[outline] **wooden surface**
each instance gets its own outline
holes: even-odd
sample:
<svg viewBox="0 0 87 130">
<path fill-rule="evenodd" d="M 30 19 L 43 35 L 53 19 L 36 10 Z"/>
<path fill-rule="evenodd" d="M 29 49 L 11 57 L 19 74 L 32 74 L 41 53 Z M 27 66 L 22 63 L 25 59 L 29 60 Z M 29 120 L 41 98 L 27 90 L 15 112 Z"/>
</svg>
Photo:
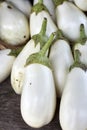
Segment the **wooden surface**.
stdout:
<svg viewBox="0 0 87 130">
<path fill-rule="evenodd" d="M 15 93 L 12 88 L 10 84 L 10 78 L 6 79 L 3 83 L 0 84 L 0 130 L 35 130 L 35 128 L 32 128 L 27 125 L 23 120 L 21 116 L 20 109 L 20 95 L 15 94 Z M 58 114 L 59 110 L 58 111 L 59 107 L 59 99 L 57 102 L 57 106 L 54 118 L 53 119 L 49 124 L 43 127 L 38 129 L 39 130 L 61 130 L 60 126 L 58 122 L 58 118 L 59 118 Z"/>
</svg>

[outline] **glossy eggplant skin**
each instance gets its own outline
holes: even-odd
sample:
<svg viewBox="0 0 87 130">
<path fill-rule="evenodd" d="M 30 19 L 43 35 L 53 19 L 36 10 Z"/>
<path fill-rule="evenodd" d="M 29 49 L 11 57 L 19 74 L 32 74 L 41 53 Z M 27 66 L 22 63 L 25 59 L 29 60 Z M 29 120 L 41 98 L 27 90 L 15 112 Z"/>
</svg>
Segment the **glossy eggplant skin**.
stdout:
<svg viewBox="0 0 87 130">
<path fill-rule="evenodd" d="M 66 82 L 65 88 L 63 92 L 60 104 L 59 117 L 60 123 L 63 130 L 86 130 L 87 128 L 87 71 L 84 71 L 82 68 L 76 67 L 72 69 L 69 74 Z"/>
<path fill-rule="evenodd" d="M 7 55 L 9 54 L 11 50 L 9 49 L 3 49 L 5 50 L 0 50 L 0 83 L 6 79 L 10 74 L 11 72 L 12 66 L 15 60 L 15 58 L 16 57 Z"/>
<path fill-rule="evenodd" d="M 56 87 L 57 95 L 59 97 L 61 97 L 62 94 L 65 86 L 66 78 L 67 80 L 67 74 L 68 76 L 70 66 L 73 64 L 73 57 L 71 49 L 69 43 L 67 41 L 63 40 L 59 39 L 61 40 L 58 40 L 55 42 L 54 43 L 51 47 L 49 57 L 50 61 L 52 65 L 54 78 Z"/>
<path fill-rule="evenodd" d="M 64 3 L 56 7 L 56 12 L 57 24 L 59 28 L 60 29 L 61 29 L 65 37 L 71 41 L 75 41 L 78 40 L 80 33 L 79 28 L 80 30 L 80 25 L 83 24 L 84 24 L 86 34 L 87 36 L 87 17 L 79 8 L 75 6 L 76 5 L 70 2 L 66 1 L 64 2 L 62 2 Z"/>
<path fill-rule="evenodd" d="M 2 2 L 0 4 L 0 39 L 4 42 L 10 45 L 14 45 L 12 46 L 23 44 L 27 42 L 29 38 L 30 31 L 29 30 L 29 24 L 27 16 L 14 6 L 10 3 L 6 1 Z"/>
<path fill-rule="evenodd" d="M 23 87 L 21 98 L 21 113 L 24 120 L 28 125 L 32 127 L 37 128 L 41 127 L 49 123 L 53 118 L 55 112 L 56 104 L 56 94 L 54 81 L 51 69 L 46 66 L 36 63 L 29 65 L 26 67 L 25 74 L 24 82 Z"/>
</svg>

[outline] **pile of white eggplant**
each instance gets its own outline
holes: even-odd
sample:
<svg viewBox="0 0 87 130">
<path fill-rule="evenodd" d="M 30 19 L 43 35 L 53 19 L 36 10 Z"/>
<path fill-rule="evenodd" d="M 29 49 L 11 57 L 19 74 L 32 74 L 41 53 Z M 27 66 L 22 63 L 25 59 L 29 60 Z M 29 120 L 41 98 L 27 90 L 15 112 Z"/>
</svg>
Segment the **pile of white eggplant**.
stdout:
<svg viewBox="0 0 87 130">
<path fill-rule="evenodd" d="M 31 127 L 35 128 L 39 128 L 44 126 L 51 122 L 54 117 L 57 103 L 57 97 L 60 98 L 59 115 L 59 120 L 62 130 L 87 130 L 87 17 L 86 13 L 87 9 L 87 0 L 33 0 L 33 7 L 28 0 L 0 0 L 0 39 L 4 44 L 0 44 L 0 83 L 6 79 L 10 75 L 10 79 L 11 85 L 16 94 L 20 94 L 20 109 L 23 120 Z"/>
</svg>

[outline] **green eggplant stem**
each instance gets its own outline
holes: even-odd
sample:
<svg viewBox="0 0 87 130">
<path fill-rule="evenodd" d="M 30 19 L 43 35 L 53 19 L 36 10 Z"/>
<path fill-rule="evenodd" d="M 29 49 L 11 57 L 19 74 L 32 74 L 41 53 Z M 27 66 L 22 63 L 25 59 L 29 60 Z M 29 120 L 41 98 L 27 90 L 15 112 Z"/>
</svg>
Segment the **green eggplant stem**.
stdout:
<svg viewBox="0 0 87 130">
<path fill-rule="evenodd" d="M 35 47 L 39 42 L 40 44 L 40 50 L 43 46 L 45 42 L 46 43 L 48 39 L 48 37 L 46 35 L 47 22 L 47 18 L 44 18 L 42 24 L 41 29 L 39 33 L 34 35 L 31 37 L 35 42 Z"/>
<path fill-rule="evenodd" d="M 74 47 L 74 63 L 70 68 L 70 70 L 75 67 L 79 67 L 83 69 L 84 70 L 86 70 L 87 68 L 87 66 L 80 61 L 80 58 L 81 54 L 79 50 L 77 48 L 76 51 Z M 77 45 L 78 43 L 84 45 L 87 39 L 85 32 L 84 24 L 81 24 L 80 27 L 80 37 L 76 42 Z"/>
<path fill-rule="evenodd" d="M 63 35 L 62 31 L 59 29 L 56 31 L 55 39 L 54 42 L 61 39 L 67 41 L 68 41 Z"/>
<path fill-rule="evenodd" d="M 74 50 L 74 59 L 75 63 L 79 63 L 80 62 L 80 58 L 81 54 L 79 50 Z"/>
<path fill-rule="evenodd" d="M 45 35 L 46 31 L 47 23 L 47 18 L 44 18 L 41 29 L 40 34 L 41 36 Z"/>
<path fill-rule="evenodd" d="M 45 42 L 45 44 L 42 49 L 41 49 L 39 53 L 44 56 L 52 43 L 55 35 L 55 33 L 52 33 L 49 38 L 47 42 L 46 44 Z"/>
<path fill-rule="evenodd" d="M 42 48 L 38 53 L 35 53 L 29 56 L 26 61 L 25 67 L 30 64 L 37 63 L 42 64 L 50 68 L 52 68 L 49 60 L 47 56 L 46 57 L 46 53 L 52 43 L 54 39 L 55 33 L 52 33 L 49 38 L 48 40 Z"/>
<path fill-rule="evenodd" d="M 80 58 L 81 54 L 79 50 L 77 49 L 78 50 L 74 50 L 74 62 L 70 67 L 69 71 L 71 71 L 73 68 L 78 67 L 84 70 L 85 72 L 87 70 L 87 66 L 80 61 Z"/>
<path fill-rule="evenodd" d="M 36 15 L 42 11 L 45 11 L 49 13 L 48 9 L 47 8 L 43 3 L 43 0 L 39 0 L 37 1 L 39 2 L 34 5 L 33 6 L 31 10 L 31 13 L 35 12 L 36 14 Z"/>
<path fill-rule="evenodd" d="M 53 2 L 56 7 L 60 5 L 65 1 L 69 1 L 67 0 L 53 0 Z"/>
<path fill-rule="evenodd" d="M 87 36 L 86 36 L 84 24 L 81 24 L 80 27 L 80 37 L 78 41 L 78 43 L 82 44 L 83 45 L 84 45 L 87 39 Z"/>
<path fill-rule="evenodd" d="M 43 4 L 43 0 L 38 0 L 38 4 L 39 3 Z"/>
</svg>

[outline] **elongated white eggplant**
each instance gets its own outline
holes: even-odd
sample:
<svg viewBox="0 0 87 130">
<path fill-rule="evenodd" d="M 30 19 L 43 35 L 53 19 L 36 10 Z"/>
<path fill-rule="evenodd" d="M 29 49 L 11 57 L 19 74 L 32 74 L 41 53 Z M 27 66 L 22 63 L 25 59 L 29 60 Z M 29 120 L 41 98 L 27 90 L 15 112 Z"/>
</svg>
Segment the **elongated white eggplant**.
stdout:
<svg viewBox="0 0 87 130">
<path fill-rule="evenodd" d="M 48 9 L 51 16 L 54 22 L 56 22 L 55 12 L 55 8 L 54 4 L 52 0 L 43 0 L 43 3 L 47 8 Z M 36 5 L 34 4 L 38 3 L 38 0 L 34 0 L 33 4 Z"/>
<path fill-rule="evenodd" d="M 9 54 L 11 50 L 9 49 L 3 49 L 5 50 L 0 50 L 0 83 L 3 81 L 10 75 L 13 63 L 15 59 L 15 58 L 16 57 L 7 55 Z"/>
<path fill-rule="evenodd" d="M 50 15 L 45 5 L 44 5 L 42 0 L 38 0 L 38 3 L 36 4 L 32 7 L 32 11 L 30 17 L 30 31 L 31 37 L 34 35 L 39 33 L 40 32 L 42 23 L 44 18 L 47 18 L 48 24 L 47 22 L 47 26 L 46 35 L 49 37 L 51 33 L 57 31 L 57 28 Z"/>
<path fill-rule="evenodd" d="M 37 128 L 41 127 L 49 123 L 53 118 L 55 112 L 56 104 L 56 94 L 54 81 L 52 71 L 50 67 L 50 64 L 48 59 L 45 55 L 46 52 L 50 45 L 54 37 L 52 33 L 48 41 L 39 53 L 38 53 L 31 55 L 27 61 L 25 69 L 25 73 L 24 80 L 23 88 L 21 98 L 21 113 L 24 120 L 28 125 L 32 127 Z"/>
<path fill-rule="evenodd" d="M 37 52 L 40 50 L 40 44 L 38 44 L 35 48 L 35 42 L 32 38 L 25 46 L 18 56 L 17 57 L 13 65 L 11 73 L 11 83 L 12 87 L 17 94 L 21 94 L 23 82 L 24 75 L 24 71 L 25 71 L 24 67 L 26 60 L 30 54 Z"/>
<path fill-rule="evenodd" d="M 56 40 L 52 46 L 50 51 L 49 58 L 52 65 L 54 77 L 56 88 L 58 98 L 59 96 L 60 98 L 62 94 L 65 86 L 66 78 L 67 80 L 67 74 L 68 76 L 70 66 L 73 64 L 73 58 L 70 46 L 68 42 L 64 39 L 59 38 L 59 39 Z"/>
<path fill-rule="evenodd" d="M 34 127 L 38 128 L 47 124 L 51 121 L 54 115 L 55 111 L 56 97 L 56 93 L 54 83 L 52 72 L 49 68 L 43 65 L 39 64 L 30 64 L 25 70 L 25 78 L 22 92 L 21 103 L 21 110 L 22 116 L 25 122 L 32 127 Z"/>
<path fill-rule="evenodd" d="M 81 10 L 86 11 L 87 11 L 87 1 L 85 0 L 74 0 L 75 3 Z"/>
<path fill-rule="evenodd" d="M 15 6 L 20 10 L 27 16 L 30 16 L 30 14 L 32 6 L 30 2 L 28 1 L 30 0 L 5 0 L 7 1 L 14 5 Z"/>
<path fill-rule="evenodd" d="M 43 22 L 41 30 L 39 34 L 33 36 L 29 42 L 25 45 L 23 49 L 17 57 L 13 65 L 11 75 L 11 84 L 14 90 L 17 94 L 21 94 L 22 91 L 23 81 L 25 69 L 24 66 L 26 62 L 26 60 L 29 56 L 30 55 L 33 53 L 35 53 L 39 51 L 42 47 L 47 40 L 47 36 L 46 38 L 45 34 L 47 22 L 47 19 L 44 19 Z"/>
<path fill-rule="evenodd" d="M 86 130 L 87 128 L 87 99 L 86 101 L 87 97 L 87 71 L 82 70 L 82 69 L 77 67 L 77 68 L 72 69 L 68 76 L 65 87 L 64 91 L 62 95 L 60 106 L 60 113 L 59 111 L 60 118 L 59 116 L 60 120 L 60 123 L 63 130 Z"/>
<path fill-rule="evenodd" d="M 1 2 L 0 5 L 0 39 L 2 40 L 8 44 L 14 45 L 18 45 L 21 44 L 26 43 L 29 38 L 29 23 L 27 18 L 20 10 L 16 8 L 12 5 L 10 3 L 3 1 L 5 2 Z"/>
<path fill-rule="evenodd" d="M 57 3 L 56 0 L 53 0 L 56 6 L 56 12 L 57 24 L 59 28 L 60 29 L 61 29 L 63 33 L 69 40 L 74 41 L 78 39 L 80 34 L 79 32 L 80 26 L 80 24 L 84 24 L 86 34 L 87 36 L 87 18 L 85 14 L 78 8 L 72 3 L 67 1 L 61 0 L 59 1 L 61 1 L 60 5 L 57 0 Z"/>
<path fill-rule="evenodd" d="M 67 78 L 64 90 L 62 96 L 60 104 L 59 115 L 60 124 L 63 130 L 86 130 L 87 128 L 87 99 L 86 101 L 87 97 L 87 67 L 79 61 L 79 58 L 80 54 L 78 50 L 74 50 L 74 53 L 75 61 L 71 68 L 71 69 L 67 77 Z"/>
</svg>

